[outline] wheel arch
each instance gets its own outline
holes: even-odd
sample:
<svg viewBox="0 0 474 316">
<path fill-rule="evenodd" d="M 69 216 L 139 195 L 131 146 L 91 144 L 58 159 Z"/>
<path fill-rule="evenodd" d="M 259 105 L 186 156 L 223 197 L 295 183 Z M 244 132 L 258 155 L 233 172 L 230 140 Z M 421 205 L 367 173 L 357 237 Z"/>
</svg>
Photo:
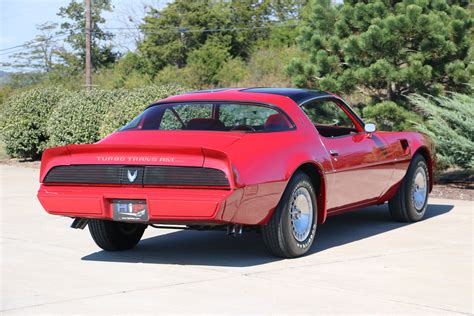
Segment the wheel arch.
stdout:
<svg viewBox="0 0 474 316">
<path fill-rule="evenodd" d="M 326 179 L 324 175 L 322 167 L 318 163 L 314 161 L 307 161 L 302 163 L 294 170 L 289 179 L 289 180 L 298 172 L 303 172 L 309 176 L 316 194 L 318 215 L 318 224 L 321 224 L 325 222 L 327 216 L 326 207 Z"/>
<path fill-rule="evenodd" d="M 419 146 L 421 147 L 417 148 L 412 157 L 413 157 L 417 154 L 420 154 L 425 160 L 427 162 L 429 175 L 429 192 L 431 192 L 433 187 L 434 181 L 433 177 L 434 171 L 434 161 L 429 149 L 425 146 Z"/>
</svg>

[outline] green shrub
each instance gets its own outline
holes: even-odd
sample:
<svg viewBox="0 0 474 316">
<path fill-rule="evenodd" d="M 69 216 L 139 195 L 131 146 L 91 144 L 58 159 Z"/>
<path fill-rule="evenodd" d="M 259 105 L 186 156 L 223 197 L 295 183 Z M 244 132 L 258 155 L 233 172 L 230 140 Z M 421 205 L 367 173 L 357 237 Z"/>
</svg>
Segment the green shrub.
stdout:
<svg viewBox="0 0 474 316">
<path fill-rule="evenodd" d="M 474 96 L 454 93 L 446 97 L 433 97 L 417 95 L 410 96 L 409 101 L 423 111 L 427 119 L 426 124 L 419 124 L 416 129 L 427 134 L 435 141 L 437 159 L 439 168 L 455 167 L 455 166 L 467 169 L 474 169 Z"/>
<path fill-rule="evenodd" d="M 219 70 L 216 76 L 220 86 L 224 87 L 235 86 L 239 82 L 240 82 L 248 75 L 246 66 L 245 61 L 238 57 L 234 58 L 228 60 Z"/>
<path fill-rule="evenodd" d="M 117 129 L 123 126 L 130 121 L 141 112 L 148 105 L 154 102 L 172 95 L 183 93 L 185 91 L 182 87 L 174 85 L 168 85 L 164 86 L 150 86 L 143 88 L 133 90 L 123 96 L 115 103 L 113 107 L 110 107 L 103 118 L 99 131 L 99 134 L 101 138 L 111 133 Z"/>
<path fill-rule="evenodd" d="M 36 89 L 23 92 L 17 95 L 13 95 L 7 100 L 3 106 L 0 121 L 0 130 L 7 154 L 12 157 L 25 158 L 38 158 L 49 142 L 49 137 L 46 126 L 48 119 L 61 100 L 70 94 L 66 90 L 51 88 L 46 89 Z"/>
<path fill-rule="evenodd" d="M 420 117 L 416 114 L 408 111 L 395 103 L 390 101 L 386 101 L 373 105 L 367 106 L 363 108 L 363 115 L 366 120 L 376 123 L 379 130 L 392 131 L 413 130 L 415 122 L 420 121 Z"/>
<path fill-rule="evenodd" d="M 48 121 L 48 132 L 50 136 L 49 146 L 57 146 L 69 144 L 86 143 L 93 143 L 99 140 L 99 128 L 105 114 L 109 109 L 113 108 L 118 101 L 128 95 L 127 90 L 105 90 L 95 89 L 91 91 L 80 91 L 69 96 L 61 101 L 60 105 L 55 108 Z"/>
<path fill-rule="evenodd" d="M 252 53 L 247 64 L 247 75 L 240 84 L 240 86 L 260 86 L 283 87 L 287 87 L 292 86 L 290 77 L 285 72 L 286 65 L 294 58 L 301 57 L 303 53 L 295 46 L 282 48 L 274 47 L 257 47 Z"/>
<path fill-rule="evenodd" d="M 174 65 L 170 65 L 165 67 L 160 71 L 156 75 L 153 81 L 155 85 L 163 85 L 163 86 L 171 84 L 172 85 L 183 85 L 189 87 L 192 89 L 196 89 L 196 87 L 193 87 L 191 83 L 193 80 L 192 78 L 193 76 L 190 69 L 188 67 L 180 68 Z"/>
<path fill-rule="evenodd" d="M 204 45 L 190 53 L 187 59 L 187 66 L 190 70 L 190 85 L 199 89 L 210 87 L 218 85 L 219 81 L 219 73 L 223 66 L 231 57 L 228 44 L 230 39 L 227 37 L 222 38 L 220 37 L 213 37 L 208 39 Z"/>
</svg>

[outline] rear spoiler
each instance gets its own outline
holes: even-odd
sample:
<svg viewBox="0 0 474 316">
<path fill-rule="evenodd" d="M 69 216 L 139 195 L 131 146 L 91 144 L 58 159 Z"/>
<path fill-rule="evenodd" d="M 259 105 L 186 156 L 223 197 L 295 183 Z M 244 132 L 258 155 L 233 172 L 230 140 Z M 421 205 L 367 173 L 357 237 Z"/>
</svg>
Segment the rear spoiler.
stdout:
<svg viewBox="0 0 474 316">
<path fill-rule="evenodd" d="M 232 188 L 235 182 L 232 166 L 230 161 L 226 153 L 221 151 L 202 147 L 166 146 L 133 145 L 129 144 L 125 145 L 107 144 L 83 144 L 81 145 L 69 145 L 52 148 L 45 150 L 42 157 L 40 173 L 40 182 L 43 182 L 44 178 L 52 167 L 64 165 L 93 164 L 145 165 L 189 166 L 196 167 L 204 167 L 222 170 L 227 176 Z"/>
</svg>

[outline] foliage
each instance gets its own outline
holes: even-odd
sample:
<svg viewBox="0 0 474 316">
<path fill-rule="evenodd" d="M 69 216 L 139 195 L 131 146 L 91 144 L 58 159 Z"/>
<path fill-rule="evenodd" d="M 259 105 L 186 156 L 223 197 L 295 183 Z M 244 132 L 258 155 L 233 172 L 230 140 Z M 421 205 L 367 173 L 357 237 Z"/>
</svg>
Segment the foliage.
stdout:
<svg viewBox="0 0 474 316">
<path fill-rule="evenodd" d="M 218 77 L 220 70 L 230 57 L 229 46 L 225 44 L 225 40 L 218 37 L 214 37 L 208 39 L 204 45 L 190 53 L 187 61 L 190 71 L 193 75 L 194 79 L 191 83 L 192 87 L 201 88 L 209 86 L 214 86 L 218 84 Z M 230 38 L 226 39 L 230 41 Z"/>
<path fill-rule="evenodd" d="M 416 129 L 429 135 L 435 141 L 438 167 L 445 168 L 452 166 L 456 166 L 467 169 L 474 169 L 474 96 L 454 93 L 450 95 L 442 97 L 433 97 L 418 95 L 414 95 L 409 98 L 410 102 L 424 112 L 428 120 L 426 125 L 418 125 Z"/>
<path fill-rule="evenodd" d="M 390 131 L 394 131 L 413 130 L 415 124 L 421 121 L 420 116 L 407 110 L 393 102 L 389 101 L 385 101 L 377 104 L 364 107 L 363 110 L 364 118 L 368 121 L 375 122 L 379 130 Z"/>
<path fill-rule="evenodd" d="M 66 91 L 55 88 L 48 89 L 35 89 L 20 93 L 9 98 L 3 106 L 0 121 L 0 125 L 1 137 L 5 145 L 6 151 L 11 157 L 26 158 L 37 158 L 48 144 L 49 138 L 46 128 L 46 123 L 51 113 L 64 98 L 70 94 Z"/>
<path fill-rule="evenodd" d="M 270 47 L 260 46 L 255 48 L 249 59 L 247 66 L 247 76 L 241 81 L 239 85 L 244 86 L 267 86 L 286 87 L 291 86 L 291 81 L 289 77 L 285 72 L 285 66 L 293 58 L 301 56 L 301 52 L 294 46 L 288 47 Z"/>
<path fill-rule="evenodd" d="M 85 61 L 85 3 L 82 1 L 72 0 L 67 7 L 61 7 L 59 11 L 58 15 L 67 20 L 61 26 L 61 30 L 68 35 L 65 41 L 72 47 L 73 51 L 69 52 L 64 48 L 62 49 L 61 56 L 68 65 L 79 70 L 83 69 Z M 117 57 L 117 53 L 113 52 L 112 46 L 105 41 L 111 40 L 113 36 L 112 32 L 103 31 L 98 24 L 103 24 L 105 20 L 102 15 L 103 11 L 112 11 L 111 0 L 94 0 L 91 9 L 91 58 L 93 66 L 95 69 L 114 63 Z"/>
<path fill-rule="evenodd" d="M 219 86 L 226 87 L 232 86 L 236 86 L 240 82 L 246 77 L 248 73 L 246 64 L 244 60 L 239 57 L 235 57 L 237 58 L 232 58 L 226 61 L 218 70 L 215 76 Z"/>
<path fill-rule="evenodd" d="M 59 105 L 54 109 L 47 123 L 47 130 L 50 136 L 49 146 L 59 146 L 69 144 L 88 143 L 92 143 L 99 140 L 99 128 L 105 113 L 114 107 L 115 103 L 128 94 L 125 90 L 107 90 L 95 89 L 91 91 L 80 91 L 72 94 L 68 97 L 63 99 Z"/>
<path fill-rule="evenodd" d="M 175 94 L 183 93 L 184 89 L 178 86 L 169 85 L 167 86 L 149 86 L 128 91 L 122 89 L 114 90 L 95 89 L 89 92 L 85 91 L 73 91 L 57 88 L 40 88 L 28 90 L 10 97 L 0 109 L 1 113 L 0 126 L 1 139 L 5 146 L 8 156 L 23 158 L 39 158 L 46 147 L 80 143 L 94 143 L 119 127 L 124 125 L 151 103 Z"/>
<path fill-rule="evenodd" d="M 372 96 L 376 100 L 400 100 L 402 95 L 417 92 L 429 93 L 437 95 L 444 89 L 459 91 L 468 91 L 467 83 L 474 73 L 474 67 L 468 53 L 472 43 L 470 35 L 474 21 L 466 7 L 467 1 L 424 0 L 382 1 L 345 1 L 343 5 L 335 7 L 327 0 L 315 0 L 308 7 L 298 41 L 302 50 L 309 54 L 309 59 L 294 59 L 289 66 L 288 70 L 297 86 L 323 89 L 338 92 L 351 92 L 358 89 Z"/>
<path fill-rule="evenodd" d="M 150 75 L 142 73 L 140 70 L 143 60 L 138 54 L 130 52 L 122 57 L 112 68 L 104 68 L 97 71 L 94 80 L 94 84 L 106 89 L 116 89 L 118 88 L 133 89 L 153 84 L 153 79 Z"/>
<path fill-rule="evenodd" d="M 289 0 L 274 1 L 244 0 L 219 1 L 207 0 L 197 1 L 175 0 L 161 10 L 152 9 L 145 18 L 141 28 L 145 38 L 139 46 L 139 50 L 147 61 L 145 71 L 154 75 L 167 66 L 175 66 L 181 69 L 187 65 L 189 55 L 195 50 L 200 49 L 211 37 L 214 45 L 219 38 L 223 41 L 219 46 L 233 58 L 238 57 L 247 60 L 257 42 L 268 39 L 273 32 L 272 26 L 277 22 L 284 22 L 298 17 L 300 8 L 305 1 Z M 273 39 L 277 43 L 289 43 L 288 34 L 282 33 Z"/>
<path fill-rule="evenodd" d="M 179 94 L 185 92 L 184 88 L 174 85 L 168 85 L 166 86 L 150 86 L 133 90 L 122 97 L 115 103 L 103 117 L 99 133 L 101 138 L 106 136 L 131 121 L 136 116 L 143 111 L 145 107 L 154 102 L 172 95 Z"/>
<path fill-rule="evenodd" d="M 160 11 L 154 9 L 144 18 L 144 23 L 141 27 L 144 34 L 144 41 L 139 45 L 139 49 L 146 59 L 148 63 L 148 71 L 152 73 L 156 73 L 167 65 L 173 65 L 181 68 L 185 66 L 189 52 L 204 44 L 211 33 L 207 32 L 188 32 L 188 29 L 213 29 L 226 27 L 226 14 L 227 10 L 224 9 L 224 3 L 209 0 L 197 1 L 176 0 L 168 5 Z"/>
<path fill-rule="evenodd" d="M 193 75 L 188 67 L 183 68 L 179 68 L 176 66 L 168 65 L 159 72 L 154 78 L 154 83 L 159 85 L 174 84 L 176 85 L 193 86 L 189 83 L 194 80 L 192 80 Z"/>
</svg>

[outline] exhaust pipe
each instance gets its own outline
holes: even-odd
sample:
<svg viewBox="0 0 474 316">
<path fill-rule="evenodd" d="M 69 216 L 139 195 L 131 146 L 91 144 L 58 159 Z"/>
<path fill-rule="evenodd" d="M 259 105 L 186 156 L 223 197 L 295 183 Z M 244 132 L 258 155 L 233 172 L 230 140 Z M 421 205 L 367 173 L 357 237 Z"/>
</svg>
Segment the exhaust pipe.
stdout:
<svg viewBox="0 0 474 316">
<path fill-rule="evenodd" d="M 237 236 L 241 236 L 243 231 L 243 226 L 240 224 L 229 224 L 227 227 L 227 235 L 231 235 L 235 237 Z"/>
<path fill-rule="evenodd" d="M 85 218 L 75 218 L 73 222 L 70 227 L 76 229 L 84 229 L 87 225 L 89 221 L 89 219 Z"/>
</svg>

